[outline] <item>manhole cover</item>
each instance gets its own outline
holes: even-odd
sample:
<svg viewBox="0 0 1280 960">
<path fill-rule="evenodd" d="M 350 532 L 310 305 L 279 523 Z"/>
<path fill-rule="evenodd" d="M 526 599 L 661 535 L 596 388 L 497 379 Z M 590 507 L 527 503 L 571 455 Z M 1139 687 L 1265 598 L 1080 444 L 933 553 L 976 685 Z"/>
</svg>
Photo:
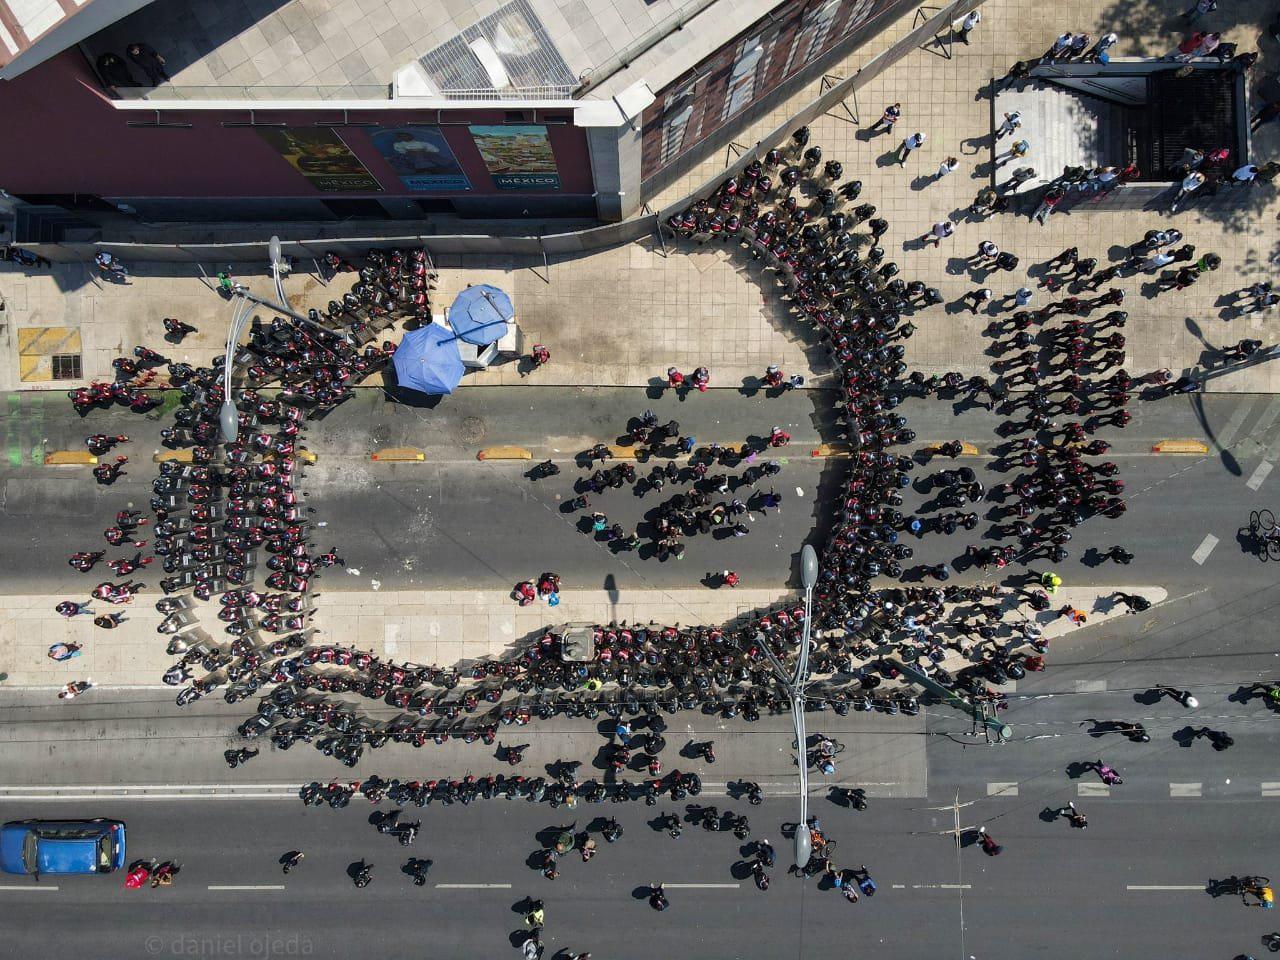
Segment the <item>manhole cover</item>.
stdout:
<svg viewBox="0 0 1280 960">
<path fill-rule="evenodd" d="M 462 422 L 460 430 L 461 439 L 465 442 L 477 442 L 483 439 L 486 433 L 486 425 L 483 419 L 478 417 L 466 417 Z"/>
</svg>

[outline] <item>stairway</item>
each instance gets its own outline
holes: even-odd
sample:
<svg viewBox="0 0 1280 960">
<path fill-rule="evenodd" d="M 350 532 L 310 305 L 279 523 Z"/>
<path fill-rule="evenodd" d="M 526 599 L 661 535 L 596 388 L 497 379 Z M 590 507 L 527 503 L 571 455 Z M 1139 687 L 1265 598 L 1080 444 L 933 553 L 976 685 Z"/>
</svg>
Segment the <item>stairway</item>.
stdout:
<svg viewBox="0 0 1280 960">
<path fill-rule="evenodd" d="M 19 244 L 57 243 L 66 240 L 92 240 L 100 233 L 100 228 L 61 207 L 53 205 L 30 205 L 25 203 L 17 205 L 15 212 L 14 241 Z"/>
<path fill-rule="evenodd" d="M 1023 124 L 1015 135 L 1003 137 L 997 145 L 996 154 L 1006 150 L 1011 141 L 1024 136 L 1032 146 L 1026 161 L 1006 163 L 996 175 L 997 182 L 1004 182 L 1015 167 L 1029 165 L 1035 169 L 1037 176 L 1023 185 L 1018 192 L 1025 193 L 1034 191 L 1061 174 L 1065 166 L 1125 165 L 1129 160 L 1134 141 L 1133 124 L 1137 110 L 1049 83 L 1043 83 L 1000 92 L 995 99 L 993 121 L 997 130 L 1006 112 L 1021 111 Z"/>
</svg>

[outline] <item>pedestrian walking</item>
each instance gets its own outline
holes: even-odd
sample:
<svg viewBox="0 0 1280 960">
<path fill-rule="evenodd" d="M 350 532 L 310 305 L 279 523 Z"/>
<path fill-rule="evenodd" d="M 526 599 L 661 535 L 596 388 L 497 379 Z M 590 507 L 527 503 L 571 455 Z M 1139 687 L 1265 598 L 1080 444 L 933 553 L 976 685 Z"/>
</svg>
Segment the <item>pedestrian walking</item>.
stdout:
<svg viewBox="0 0 1280 960">
<path fill-rule="evenodd" d="M 1232 174 L 1229 182 L 1234 185 L 1245 184 L 1252 183 L 1256 178 L 1260 169 L 1258 166 L 1251 164 L 1245 164 L 1235 170 Z"/>
<path fill-rule="evenodd" d="M 1019 139 L 1013 143 L 1010 149 L 1001 154 L 996 157 L 996 167 L 998 168 L 1011 160 L 1020 159 L 1026 155 L 1030 149 L 1029 141 L 1025 139 Z"/>
<path fill-rule="evenodd" d="M 881 117 L 870 127 L 870 132 L 875 132 L 883 125 L 885 132 L 891 132 L 894 126 L 901 117 L 901 107 L 900 103 L 895 102 L 884 109 Z"/>
<path fill-rule="evenodd" d="M 1066 53 L 1066 59 L 1076 59 L 1082 57 L 1090 44 L 1091 38 L 1088 33 L 1082 33 L 1073 37 Z"/>
<path fill-rule="evenodd" d="M 1182 200 L 1203 186 L 1206 180 L 1205 174 L 1194 170 L 1183 179 L 1171 205 L 1171 212 L 1176 212 Z"/>
<path fill-rule="evenodd" d="M 1033 291 L 1024 286 L 1018 289 L 1014 295 L 1014 305 L 1019 308 L 1027 306 L 1030 302 L 1033 296 Z"/>
<path fill-rule="evenodd" d="M 1007 134 L 1011 134 L 1015 131 L 1022 125 L 1021 112 L 1016 110 L 1009 112 L 1005 112 L 1003 116 L 1003 122 L 996 132 L 996 138 L 997 140 Z"/>
<path fill-rule="evenodd" d="M 1046 63 L 1052 63 L 1061 58 L 1066 56 L 1072 44 L 1073 36 L 1070 32 L 1065 32 L 1056 39 L 1049 50 L 1045 55 L 1043 59 Z"/>
<path fill-rule="evenodd" d="M 922 243 L 933 242 L 935 246 L 940 245 L 941 240 L 950 237 L 954 232 L 954 228 L 951 220 L 945 220 L 940 222 L 936 222 L 927 233 L 920 238 Z"/>
<path fill-rule="evenodd" d="M 47 656 L 57 662 L 61 662 L 81 655 L 81 645 L 73 642 L 62 642 L 51 645 L 47 652 Z"/>
<path fill-rule="evenodd" d="M 68 600 L 63 601 L 56 605 L 55 610 L 64 617 L 69 619 L 79 615 L 92 615 L 91 603 L 81 603 Z"/>
<path fill-rule="evenodd" d="M 967 302 L 971 300 L 970 307 L 971 313 L 976 315 L 982 307 L 993 299 L 993 292 L 988 288 L 981 288 L 976 290 L 968 292 L 961 297 L 962 302 Z"/>
<path fill-rule="evenodd" d="M 940 180 L 958 168 L 958 159 L 954 157 L 947 157 L 942 161 L 934 178 L 935 181 Z"/>
<path fill-rule="evenodd" d="M 977 253 L 972 259 L 979 264 L 990 260 L 994 260 L 1000 253 L 1000 248 L 992 241 L 988 240 L 984 240 L 980 242 Z"/>
<path fill-rule="evenodd" d="M 1250 123 L 1250 128 L 1251 132 L 1256 132 L 1262 125 L 1275 119 L 1280 116 L 1280 100 L 1274 100 L 1261 107 L 1254 115 Z"/>
<path fill-rule="evenodd" d="M 139 42 L 133 42 L 125 49 L 129 59 L 141 69 L 148 78 L 151 86 L 158 86 L 169 79 L 166 69 L 166 61 L 160 54 L 147 44 Z"/>
<path fill-rule="evenodd" d="M 903 140 L 896 154 L 895 159 L 900 166 L 904 165 L 907 158 L 913 150 L 920 148 L 927 138 L 925 134 L 921 132 L 916 132 Z"/>
<path fill-rule="evenodd" d="M 1033 219 L 1044 225 L 1048 218 L 1065 197 L 1067 192 L 1061 187 L 1051 187 L 1045 194 L 1033 215 Z"/>
<path fill-rule="evenodd" d="M 997 92 L 1005 87 L 1015 83 L 1019 83 L 1030 75 L 1030 65 L 1027 61 L 1019 60 L 1014 63 L 1003 77 L 999 78 L 995 84 L 995 91 Z"/>
<path fill-rule="evenodd" d="M 1191 6 L 1181 16 L 1190 23 L 1193 23 L 1201 17 L 1217 9 L 1217 0 L 1194 0 Z"/>
<path fill-rule="evenodd" d="M 962 42 L 968 45 L 969 41 L 969 36 L 973 29 L 981 23 L 981 15 L 980 10 L 974 9 L 962 20 L 958 31 L 953 31 L 958 39 Z"/>
<path fill-rule="evenodd" d="M 1103 35 L 1081 59 L 1087 62 L 1100 62 L 1105 64 L 1109 62 L 1109 49 L 1118 42 L 1118 36 L 1114 32 Z"/>
</svg>

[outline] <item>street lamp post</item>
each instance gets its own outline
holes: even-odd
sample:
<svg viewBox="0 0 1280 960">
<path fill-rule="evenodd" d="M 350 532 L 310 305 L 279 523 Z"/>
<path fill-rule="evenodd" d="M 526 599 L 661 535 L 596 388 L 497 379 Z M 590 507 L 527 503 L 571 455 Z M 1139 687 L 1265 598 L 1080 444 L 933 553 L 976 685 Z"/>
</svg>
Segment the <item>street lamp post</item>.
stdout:
<svg viewBox="0 0 1280 960">
<path fill-rule="evenodd" d="M 245 324 L 252 315 L 252 304 L 262 305 L 311 327 L 324 334 L 338 336 L 350 345 L 350 337 L 336 332 L 290 308 L 283 288 L 282 265 L 283 258 L 281 242 L 277 236 L 270 237 L 268 253 L 277 300 L 273 301 L 253 294 L 240 284 L 235 284 L 231 290 L 232 297 L 237 298 L 226 346 L 224 372 L 224 399 L 220 412 L 220 427 L 223 440 L 228 443 L 234 443 L 238 436 L 238 412 L 231 395 L 235 350 Z"/>
<path fill-rule="evenodd" d="M 779 679 L 791 697 L 792 717 L 800 785 L 800 813 L 794 836 L 794 858 L 797 869 L 804 869 L 812 856 L 812 843 L 808 827 L 808 778 L 806 748 L 807 735 L 805 721 L 805 693 L 809 680 L 809 648 L 812 625 L 812 594 L 818 575 L 818 558 L 813 546 L 806 544 L 801 551 L 801 577 L 805 592 L 805 614 L 801 644 L 794 673 L 789 674 L 762 634 L 757 635 L 757 639 L 769 658 Z"/>
</svg>

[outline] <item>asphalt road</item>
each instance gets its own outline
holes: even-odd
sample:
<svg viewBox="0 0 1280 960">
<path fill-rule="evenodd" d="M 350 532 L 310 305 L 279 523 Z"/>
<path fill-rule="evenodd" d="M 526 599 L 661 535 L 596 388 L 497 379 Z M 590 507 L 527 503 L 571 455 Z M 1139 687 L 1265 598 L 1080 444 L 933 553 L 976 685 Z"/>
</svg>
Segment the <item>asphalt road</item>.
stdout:
<svg viewBox="0 0 1280 960">
<path fill-rule="evenodd" d="M 309 429 L 308 444 L 320 457 L 301 482 L 317 522 L 317 546 L 336 545 L 362 577 L 327 576 L 323 590 L 363 589 L 376 578 L 388 589 L 504 588 L 534 569 L 556 569 L 568 584 L 639 589 L 689 586 L 709 573 L 735 568 L 753 586 L 795 585 L 795 559 L 803 541 L 822 538 L 827 508 L 844 472 L 841 460 L 812 460 L 807 451 L 829 432 L 818 411 L 828 395 L 808 390 L 770 399 L 726 389 L 687 399 L 650 398 L 644 390 L 466 390 L 427 411 L 384 403 L 374 390 Z M 1251 511 L 1267 505 L 1266 481 L 1280 448 L 1280 398 L 1215 396 L 1140 404 L 1128 430 L 1109 430 L 1131 509 L 1120 521 L 1095 520 L 1077 530 L 1064 575 L 1073 583 L 1162 583 L 1174 595 L 1198 587 L 1206 574 L 1192 556 L 1207 546 L 1216 572 L 1239 588 L 1269 584 L 1271 572 L 1239 534 Z M 756 517 L 746 538 L 692 537 L 684 562 L 659 563 L 647 553 L 617 554 L 580 531 L 581 516 L 564 512 L 582 470 L 571 465 L 575 455 L 595 442 L 614 440 L 629 418 L 650 405 L 662 420 L 674 416 L 701 442 L 737 442 L 779 423 L 795 437 L 773 487 L 784 496 L 782 511 Z M 71 552 L 99 546 L 99 532 L 121 506 L 146 503 L 154 471 L 148 455 L 158 447 L 158 425 L 125 413 L 94 412 L 82 422 L 57 397 L 38 401 L 23 397 L 4 422 L 10 458 L 1 461 L 0 594 L 41 593 L 82 589 L 82 578 L 64 564 Z M 984 457 L 967 460 L 990 487 L 1015 475 L 995 471 L 994 415 L 937 401 L 909 401 L 902 406 L 918 436 L 916 446 L 958 437 L 976 442 Z M 32 467 L 31 450 L 75 447 L 89 431 L 122 431 L 135 436 L 129 473 L 112 487 L 99 487 L 79 468 Z M 535 482 L 524 477 L 527 462 L 476 462 L 479 446 L 531 437 L 551 437 L 530 445 L 537 457 L 557 457 L 565 467 L 558 477 Z M 950 561 L 960 578 L 979 576 L 963 560 L 966 544 L 989 537 L 998 512 L 990 509 L 973 535 L 928 536 L 916 545 L 915 563 Z M 592 504 L 626 527 L 642 527 L 658 496 L 625 489 L 599 495 Z M 1206 456 L 1152 456 L 1152 442 L 1184 437 L 1231 441 Z M 424 464 L 378 464 L 366 459 L 372 448 L 410 443 L 429 451 Z M 904 509 L 936 514 L 926 476 L 951 461 L 921 465 Z M 1138 558 L 1128 570 L 1088 565 L 1090 547 L 1105 548 L 1123 542 Z"/>
</svg>

